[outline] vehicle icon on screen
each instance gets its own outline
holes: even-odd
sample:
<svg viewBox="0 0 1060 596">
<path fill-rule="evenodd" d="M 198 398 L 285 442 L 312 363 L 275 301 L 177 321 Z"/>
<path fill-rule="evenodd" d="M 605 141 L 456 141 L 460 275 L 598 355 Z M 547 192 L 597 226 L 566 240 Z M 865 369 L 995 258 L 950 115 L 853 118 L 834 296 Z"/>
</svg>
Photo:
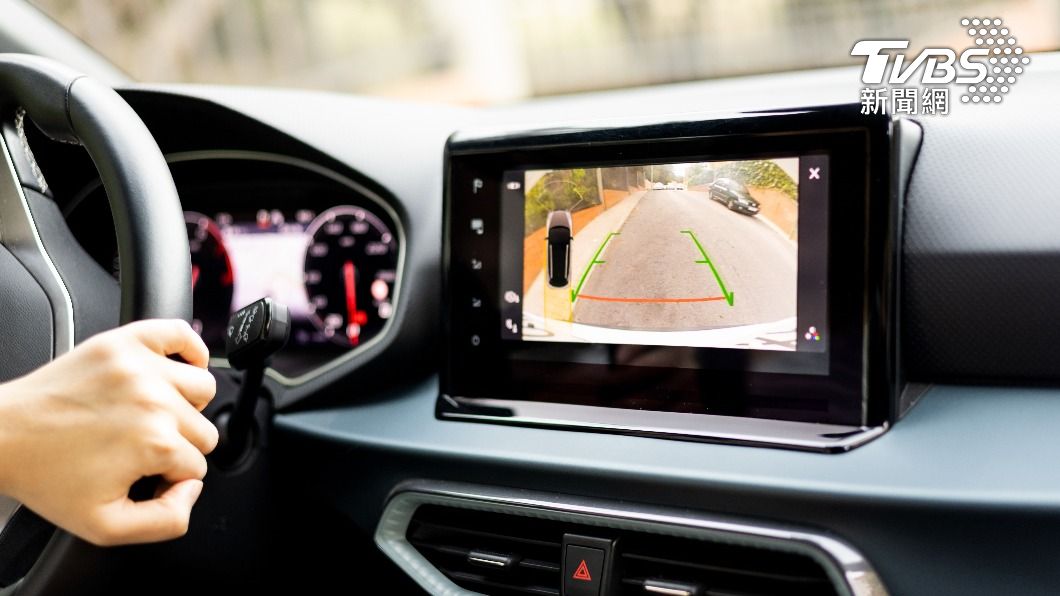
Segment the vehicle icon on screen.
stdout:
<svg viewBox="0 0 1060 596">
<path fill-rule="evenodd" d="M 549 212 L 547 220 L 547 270 L 548 284 L 552 287 L 559 288 L 568 286 L 570 282 L 570 262 L 572 231 L 572 220 L 570 212 L 565 210 L 556 210 Z"/>
</svg>

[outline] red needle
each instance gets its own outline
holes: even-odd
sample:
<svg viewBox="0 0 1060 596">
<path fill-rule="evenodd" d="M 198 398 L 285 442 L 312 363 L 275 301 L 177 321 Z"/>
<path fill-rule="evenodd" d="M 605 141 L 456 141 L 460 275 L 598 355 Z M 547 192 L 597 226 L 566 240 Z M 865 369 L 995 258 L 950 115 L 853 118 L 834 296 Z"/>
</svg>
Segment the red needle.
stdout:
<svg viewBox="0 0 1060 596">
<path fill-rule="evenodd" d="M 352 261 L 346 260 L 343 266 L 343 273 L 345 286 L 347 315 L 347 336 L 351 342 L 356 345 L 358 342 L 359 333 L 354 332 L 353 325 L 357 320 L 357 311 L 355 287 L 355 269 Z"/>
<path fill-rule="evenodd" d="M 192 265 L 192 288 L 194 289 L 197 284 L 197 281 L 199 277 L 200 269 L 198 265 Z"/>
</svg>

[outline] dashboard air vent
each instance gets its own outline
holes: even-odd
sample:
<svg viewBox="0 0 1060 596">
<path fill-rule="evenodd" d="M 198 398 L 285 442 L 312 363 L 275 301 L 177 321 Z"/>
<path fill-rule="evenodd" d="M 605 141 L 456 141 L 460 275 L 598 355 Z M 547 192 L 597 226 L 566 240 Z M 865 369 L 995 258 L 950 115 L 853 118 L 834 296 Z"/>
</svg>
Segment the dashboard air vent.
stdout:
<svg viewBox="0 0 1060 596">
<path fill-rule="evenodd" d="M 408 528 L 407 539 L 425 558 L 456 584 L 471 591 L 502 596 L 531 594 L 545 596 L 560 596 L 563 523 L 517 516 L 430 505 L 425 505 L 418 508 Z"/>
<path fill-rule="evenodd" d="M 793 595 L 831 595 L 837 593 L 825 571 L 814 559 L 804 555 L 745 546 L 639 533 L 625 533 L 618 543 L 616 569 L 618 584 L 616 594 L 627 595 L 664 594 L 678 596 L 751 596 L 780 594 Z"/>
<path fill-rule="evenodd" d="M 564 536 L 594 536 L 612 546 L 606 573 L 598 579 L 602 594 L 613 596 L 653 595 L 686 596 L 834 595 L 839 593 L 823 566 L 808 554 L 738 543 L 589 525 L 536 517 L 424 503 L 414 512 L 406 534 L 407 541 L 452 582 L 469 591 L 502 596 L 523 595 L 560 596 L 564 580 Z"/>
</svg>

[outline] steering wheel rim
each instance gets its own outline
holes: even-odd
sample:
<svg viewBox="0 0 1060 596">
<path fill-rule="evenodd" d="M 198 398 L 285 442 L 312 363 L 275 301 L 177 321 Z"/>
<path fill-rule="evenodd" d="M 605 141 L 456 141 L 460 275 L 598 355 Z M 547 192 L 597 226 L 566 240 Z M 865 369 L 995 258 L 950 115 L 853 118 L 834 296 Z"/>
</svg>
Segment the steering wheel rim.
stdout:
<svg viewBox="0 0 1060 596">
<path fill-rule="evenodd" d="M 120 323 L 149 318 L 178 318 L 190 321 L 192 310 L 190 256 L 179 198 L 170 171 L 153 136 L 130 106 L 112 89 L 54 61 L 29 55 L 0 54 L 0 120 L 7 123 L 17 114 L 25 114 L 51 140 L 82 145 L 94 163 L 107 194 L 113 216 L 120 263 Z M 67 229 L 64 222 L 46 221 L 52 215 L 45 209 L 31 210 L 29 197 L 46 195 L 48 187 L 27 145 L 21 121 L 15 134 L 6 125 L 0 148 L 0 249 L 13 253 L 48 296 L 52 312 L 50 359 L 61 355 L 100 327 L 82 323 L 79 319 L 114 320 L 109 315 L 112 305 L 94 304 L 91 298 L 78 295 L 84 284 L 72 284 L 73 273 L 58 266 L 51 253 L 72 254 L 42 240 L 42 227 Z M 104 552 L 58 528 L 34 565 L 18 585 L 17 593 L 23 596 L 67 592 L 75 588 L 84 589 L 85 571 L 99 568 Z M 80 570 L 76 579 L 63 571 Z"/>
</svg>

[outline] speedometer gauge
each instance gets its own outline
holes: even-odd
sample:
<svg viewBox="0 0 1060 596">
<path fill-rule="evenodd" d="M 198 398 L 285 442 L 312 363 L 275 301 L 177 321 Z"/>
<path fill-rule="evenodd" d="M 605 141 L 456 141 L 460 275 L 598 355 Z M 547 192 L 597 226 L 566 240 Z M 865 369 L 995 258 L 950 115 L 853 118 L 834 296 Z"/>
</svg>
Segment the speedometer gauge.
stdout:
<svg viewBox="0 0 1060 596">
<path fill-rule="evenodd" d="M 306 249 L 304 279 L 312 313 L 311 318 L 321 332 L 333 342 L 346 347 L 353 347 L 363 343 L 379 332 L 393 313 L 392 301 L 398 258 L 398 240 L 382 220 L 367 210 L 352 206 L 338 206 L 323 212 L 308 226 L 307 233 L 311 238 Z"/>
</svg>

